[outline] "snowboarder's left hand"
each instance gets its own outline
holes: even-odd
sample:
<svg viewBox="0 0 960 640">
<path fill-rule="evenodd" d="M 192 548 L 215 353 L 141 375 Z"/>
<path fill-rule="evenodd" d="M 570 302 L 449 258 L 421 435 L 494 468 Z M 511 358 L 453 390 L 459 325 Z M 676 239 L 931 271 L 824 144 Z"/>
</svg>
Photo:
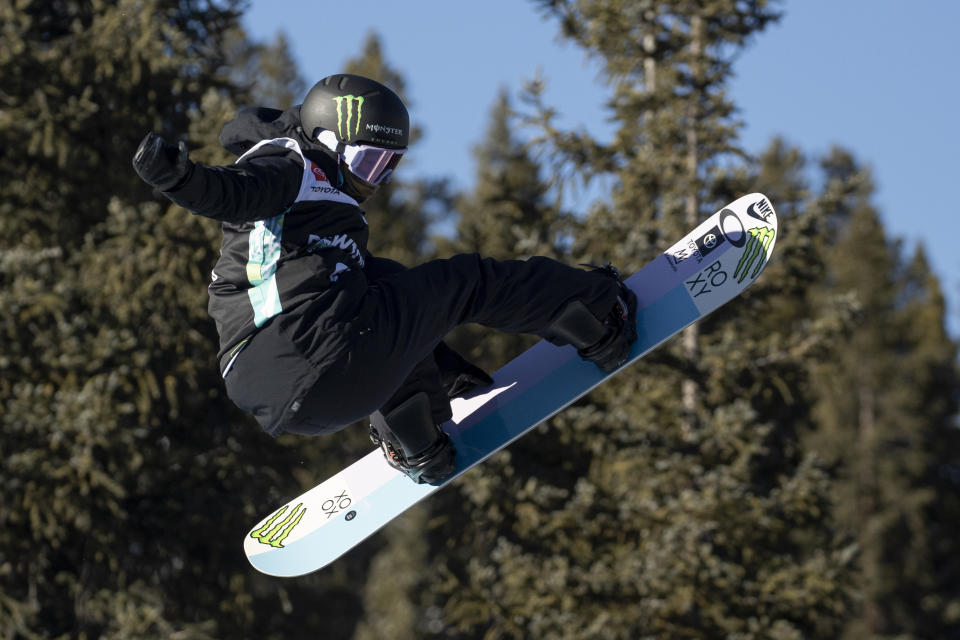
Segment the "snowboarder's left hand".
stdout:
<svg viewBox="0 0 960 640">
<path fill-rule="evenodd" d="M 183 140 L 176 146 L 169 144 L 158 134 L 152 132 L 147 134 L 139 146 L 132 160 L 134 169 L 142 179 L 162 192 L 173 190 L 181 184 L 189 174 L 193 164 L 189 159 L 187 145 Z"/>
<path fill-rule="evenodd" d="M 494 380 L 483 370 L 465 359 L 459 354 L 443 342 L 440 342 L 434 350 L 434 358 L 440 371 L 441 383 L 449 398 L 461 396 L 467 392 L 477 388 L 486 387 L 492 385 Z"/>
</svg>

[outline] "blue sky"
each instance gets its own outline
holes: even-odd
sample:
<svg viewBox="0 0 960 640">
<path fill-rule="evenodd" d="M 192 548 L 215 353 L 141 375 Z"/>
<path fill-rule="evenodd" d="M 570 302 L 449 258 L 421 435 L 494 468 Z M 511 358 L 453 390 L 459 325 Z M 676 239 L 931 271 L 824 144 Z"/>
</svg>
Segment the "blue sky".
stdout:
<svg viewBox="0 0 960 640">
<path fill-rule="evenodd" d="M 950 300 L 949 323 L 955 336 L 960 334 L 960 221 L 958 200 L 949 190 L 960 181 L 960 160 L 954 155 L 960 147 L 960 42 L 955 31 L 960 22 L 960 3 L 949 0 L 918 0 L 909 4 L 892 0 L 787 0 L 779 5 L 786 13 L 781 22 L 757 36 L 737 61 L 731 93 L 746 124 L 741 134 L 744 147 L 752 153 L 762 150 L 774 135 L 780 135 L 815 159 L 837 144 L 852 150 L 873 172 L 878 189 L 875 202 L 891 235 L 902 238 L 910 248 L 922 241 Z M 423 0 L 404 3 L 352 0 L 348 3 L 319 0 L 252 0 L 244 22 L 252 38 L 272 39 L 278 31 L 285 31 L 308 84 L 339 70 L 343 62 L 359 53 L 365 34 L 372 30 L 381 36 L 387 60 L 406 77 L 412 119 L 423 126 L 426 135 L 400 167 L 414 175 L 449 176 L 457 187 L 469 188 L 474 175 L 472 148 L 483 139 L 495 93 L 503 86 L 515 97 L 525 82 L 539 73 L 548 80 L 546 101 L 559 109 L 563 126 L 582 127 L 601 137 L 607 132 L 601 107 L 606 91 L 596 82 L 596 66 L 585 60 L 582 51 L 557 39 L 557 23 L 543 18 L 531 1 L 490 0 L 480 3 Z"/>
</svg>

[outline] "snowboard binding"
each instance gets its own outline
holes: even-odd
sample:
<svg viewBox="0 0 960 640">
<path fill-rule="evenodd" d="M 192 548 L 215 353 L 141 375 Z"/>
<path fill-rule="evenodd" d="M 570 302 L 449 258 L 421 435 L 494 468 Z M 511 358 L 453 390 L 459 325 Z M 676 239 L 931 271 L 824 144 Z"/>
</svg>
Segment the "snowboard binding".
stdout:
<svg viewBox="0 0 960 640">
<path fill-rule="evenodd" d="M 636 319 L 638 302 L 636 296 L 622 281 L 620 271 L 610 264 L 601 266 L 585 265 L 592 268 L 592 272 L 601 274 L 614 280 L 618 288 L 618 293 L 614 306 L 602 320 L 597 318 L 582 301 L 577 300 L 568 304 L 557 318 L 548 328 L 548 339 L 556 344 L 573 344 L 581 357 L 596 364 L 603 372 L 611 373 L 625 363 L 629 355 L 631 346 L 637 339 Z"/>
<path fill-rule="evenodd" d="M 450 476 L 456 469 L 455 458 L 456 452 L 449 437 L 433 420 L 428 396 L 423 391 L 414 395 L 385 415 L 378 411 L 371 416 L 370 433 L 371 441 L 381 448 L 389 465 L 405 474 L 417 483 L 435 484 Z"/>
</svg>

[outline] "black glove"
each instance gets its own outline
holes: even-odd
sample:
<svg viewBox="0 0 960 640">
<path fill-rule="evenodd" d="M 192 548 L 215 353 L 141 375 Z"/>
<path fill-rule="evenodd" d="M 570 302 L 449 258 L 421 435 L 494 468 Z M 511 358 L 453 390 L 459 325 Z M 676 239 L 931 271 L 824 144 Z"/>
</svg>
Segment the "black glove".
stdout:
<svg viewBox="0 0 960 640">
<path fill-rule="evenodd" d="M 461 396 L 467 392 L 477 388 L 490 386 L 493 382 L 492 378 L 480 368 L 469 362 L 443 342 L 440 342 L 434 350 L 434 358 L 440 371 L 441 383 L 449 398 Z"/>
<path fill-rule="evenodd" d="M 181 140 L 177 146 L 170 145 L 158 134 L 152 132 L 147 134 L 139 146 L 133 158 L 133 166 L 138 175 L 146 182 L 161 191 L 172 191 L 182 183 L 189 175 L 193 167 L 193 162 L 189 160 L 187 145 Z"/>
</svg>

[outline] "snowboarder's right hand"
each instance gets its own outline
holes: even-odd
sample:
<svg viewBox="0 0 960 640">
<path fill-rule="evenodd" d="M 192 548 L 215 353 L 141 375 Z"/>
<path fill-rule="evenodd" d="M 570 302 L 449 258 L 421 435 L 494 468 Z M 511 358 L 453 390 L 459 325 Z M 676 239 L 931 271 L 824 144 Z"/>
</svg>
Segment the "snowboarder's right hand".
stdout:
<svg viewBox="0 0 960 640">
<path fill-rule="evenodd" d="M 133 158 L 133 166 L 138 175 L 146 182 L 162 192 L 171 191 L 177 188 L 189 175 L 193 166 L 188 156 L 188 150 L 185 142 L 181 141 L 176 147 L 168 143 L 158 134 L 151 132 L 141 142 Z"/>
</svg>

